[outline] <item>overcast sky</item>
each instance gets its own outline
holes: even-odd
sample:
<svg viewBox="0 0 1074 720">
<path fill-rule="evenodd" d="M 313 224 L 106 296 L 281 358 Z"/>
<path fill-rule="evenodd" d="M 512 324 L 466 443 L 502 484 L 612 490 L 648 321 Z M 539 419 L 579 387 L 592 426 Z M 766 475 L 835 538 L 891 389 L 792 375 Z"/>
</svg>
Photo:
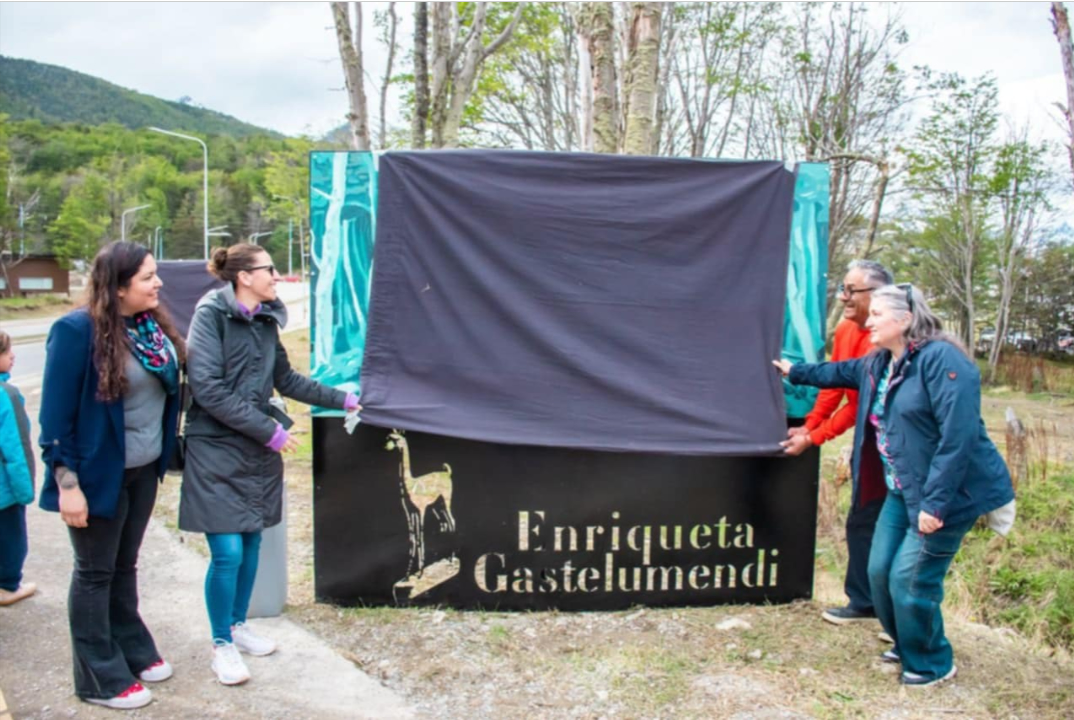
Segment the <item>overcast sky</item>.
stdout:
<svg viewBox="0 0 1074 720">
<path fill-rule="evenodd" d="M 81 3 L 1 2 L 0 7 L 0 54 L 58 65 L 93 75 L 121 86 L 174 101 L 188 95 L 195 103 L 283 133 L 320 135 L 344 122 L 346 99 L 328 2 Z M 1061 138 L 1050 104 L 1066 100 L 1058 47 L 1049 24 L 1049 3 L 919 3 L 902 6 L 910 41 L 901 58 L 904 65 L 923 64 L 972 77 L 990 71 L 999 79 L 1002 109 L 1020 123 L 1030 122 L 1039 137 Z M 367 70 L 378 77 L 383 72 L 384 54 L 373 42 L 372 10 L 388 3 L 366 3 Z M 409 24 L 412 3 L 396 3 L 400 16 Z"/>
</svg>

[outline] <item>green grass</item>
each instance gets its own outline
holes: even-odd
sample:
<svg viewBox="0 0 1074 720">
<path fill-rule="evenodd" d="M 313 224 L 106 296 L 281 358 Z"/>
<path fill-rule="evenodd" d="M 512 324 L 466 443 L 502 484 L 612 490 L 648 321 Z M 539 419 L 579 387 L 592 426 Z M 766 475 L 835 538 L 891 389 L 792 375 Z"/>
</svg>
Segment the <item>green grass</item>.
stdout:
<svg viewBox="0 0 1074 720">
<path fill-rule="evenodd" d="M 46 294 L 41 294 L 28 297 L 0 298 L 0 319 L 9 320 L 32 319 L 38 317 L 46 317 L 63 313 L 72 308 L 73 304 L 71 298 L 62 295 Z"/>
<path fill-rule="evenodd" d="M 961 578 L 959 598 L 952 598 L 952 603 L 969 609 L 978 621 L 993 625 L 1009 627 L 1048 646 L 1074 650 L 1074 471 L 1068 468 L 1065 472 L 1042 479 L 1038 474 L 1018 488 L 1018 518 L 1009 537 L 1001 540 L 985 527 L 975 528 L 966 539 L 951 571 Z"/>
</svg>

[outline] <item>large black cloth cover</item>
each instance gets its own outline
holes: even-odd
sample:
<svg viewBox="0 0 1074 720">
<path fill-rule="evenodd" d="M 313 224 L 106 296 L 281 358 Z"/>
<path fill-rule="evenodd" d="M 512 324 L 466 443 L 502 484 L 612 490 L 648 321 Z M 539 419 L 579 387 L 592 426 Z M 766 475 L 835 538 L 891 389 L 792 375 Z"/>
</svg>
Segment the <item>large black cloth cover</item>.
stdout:
<svg viewBox="0 0 1074 720">
<path fill-rule="evenodd" d="M 157 272 L 163 283 L 160 292 L 162 302 L 168 312 L 181 336 L 186 337 L 197 303 L 207 291 L 223 286 L 223 282 L 211 275 L 207 269 L 207 262 L 203 260 L 176 260 L 157 262 Z"/>
<path fill-rule="evenodd" d="M 780 352 L 795 176 L 778 162 L 712 162 L 678 159 L 501 151 L 391 152 L 381 158 L 371 312 L 362 374 L 363 419 L 376 425 L 500 443 L 685 454 L 774 454 L 786 433 L 783 391 L 771 362 Z"/>
</svg>

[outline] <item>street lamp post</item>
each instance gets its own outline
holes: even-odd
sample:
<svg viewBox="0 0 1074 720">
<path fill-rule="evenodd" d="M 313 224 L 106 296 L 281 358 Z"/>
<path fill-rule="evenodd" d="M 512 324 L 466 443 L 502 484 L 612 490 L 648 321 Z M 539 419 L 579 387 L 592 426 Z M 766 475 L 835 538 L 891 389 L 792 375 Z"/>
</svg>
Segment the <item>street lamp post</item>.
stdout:
<svg viewBox="0 0 1074 720">
<path fill-rule="evenodd" d="M 293 219 L 289 219 L 288 267 L 288 275 L 292 275 Z M 299 210 L 304 206 L 298 197 L 275 195 L 275 199 L 287 200 L 291 202 Z M 299 211 L 299 233 L 300 247 L 304 247 L 303 241 L 304 235 L 304 222 L 302 213 Z M 304 267 L 304 259 L 300 258 L 303 269 Z M 304 268 L 302 272 L 304 278 Z"/>
<path fill-rule="evenodd" d="M 266 232 L 252 233 L 249 237 L 248 241 L 253 244 L 258 245 L 260 244 L 257 241 L 259 237 L 269 236 L 273 234 L 272 230 Z"/>
<path fill-rule="evenodd" d="M 163 242 L 162 227 L 157 225 L 154 232 L 154 255 L 159 259 L 163 260 Z"/>
<path fill-rule="evenodd" d="M 128 214 L 150 207 L 149 203 L 126 209 L 121 214 L 121 240 L 125 242 L 125 219 Z"/>
<path fill-rule="evenodd" d="M 149 130 L 160 133 L 196 142 L 202 146 L 203 152 L 203 217 L 204 239 L 204 257 L 208 261 L 209 253 L 209 236 L 208 213 L 209 200 L 208 191 L 208 156 L 207 147 L 204 141 L 196 137 L 154 127 L 150 127 Z"/>
</svg>

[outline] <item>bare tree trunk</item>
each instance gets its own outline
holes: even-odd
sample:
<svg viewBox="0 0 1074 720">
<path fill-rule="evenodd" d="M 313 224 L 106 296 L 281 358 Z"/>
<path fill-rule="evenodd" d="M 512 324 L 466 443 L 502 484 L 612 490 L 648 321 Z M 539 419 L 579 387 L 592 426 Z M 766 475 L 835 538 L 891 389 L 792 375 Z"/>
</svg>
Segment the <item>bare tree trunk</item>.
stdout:
<svg viewBox="0 0 1074 720">
<path fill-rule="evenodd" d="M 413 149 L 424 149 L 426 142 L 426 123 L 429 112 L 429 87 L 427 57 L 428 17 L 428 2 L 417 2 L 415 9 L 414 48 L 413 52 L 415 95 L 415 104 L 412 122 L 412 138 L 411 143 Z"/>
<path fill-rule="evenodd" d="M 1051 9 L 1053 30 L 1059 43 L 1066 86 L 1067 98 L 1067 105 L 1057 104 L 1067 123 L 1068 138 L 1067 149 L 1073 179 L 1074 177 L 1074 49 L 1067 10 L 1062 2 L 1051 2 Z"/>
<path fill-rule="evenodd" d="M 371 146 L 369 134 L 367 101 L 364 89 L 361 43 L 362 13 L 360 3 L 356 3 L 356 21 L 357 35 L 353 37 L 351 29 L 348 2 L 331 2 L 349 102 L 350 111 L 347 116 L 351 131 L 351 147 L 355 150 L 369 150 Z"/>
<path fill-rule="evenodd" d="M 585 3 L 579 25 L 585 39 L 590 61 L 590 72 L 592 79 L 592 147 L 595 152 L 616 154 L 619 149 L 619 126 L 620 122 L 615 59 L 614 23 L 611 3 L 599 2 Z"/>
<path fill-rule="evenodd" d="M 432 147 L 437 148 L 444 147 L 443 131 L 448 109 L 452 46 L 453 42 L 452 29 L 452 3 L 433 3 L 432 31 L 433 35 L 433 50 L 431 100 Z"/>
<path fill-rule="evenodd" d="M 965 243 L 962 267 L 962 286 L 964 297 L 963 302 L 965 314 L 965 323 L 961 330 L 961 339 L 967 348 L 972 348 L 976 321 L 973 275 L 976 264 L 976 250 L 978 246 L 976 215 L 972 207 L 972 199 L 968 197 L 965 202 L 964 219 L 964 236 L 972 241 Z"/>
<path fill-rule="evenodd" d="M 578 83 L 577 36 L 571 14 L 564 6 L 561 15 L 564 26 L 564 42 L 566 51 L 562 69 L 562 80 L 565 86 L 564 100 L 565 150 L 570 151 L 577 149 L 580 144 L 578 140 L 578 119 L 577 96 Z"/>
<path fill-rule="evenodd" d="M 876 157 L 860 153 L 838 153 L 827 157 L 827 162 L 838 161 L 841 168 L 846 161 L 852 162 L 860 161 L 873 165 L 876 169 L 878 175 L 874 185 L 873 202 L 864 247 L 859 256 L 866 258 L 870 256 L 875 243 L 882 207 L 890 177 L 890 165 L 887 157 Z M 848 166 L 842 177 L 849 173 L 850 167 Z"/>
<path fill-rule="evenodd" d="M 485 60 L 511 38 L 522 17 L 525 3 L 518 3 L 509 24 L 486 46 L 482 38 L 487 22 L 488 2 L 474 2 L 472 19 L 464 37 L 460 37 L 463 28 L 457 10 L 453 13 L 450 2 L 434 4 L 433 30 L 434 36 L 433 91 L 432 131 L 434 147 L 458 147 L 463 112 L 474 91 L 477 76 Z"/>
<path fill-rule="evenodd" d="M 668 3 L 666 9 L 667 16 L 670 20 L 661 23 L 661 32 L 660 55 L 657 88 L 658 95 L 656 105 L 655 123 L 652 133 L 652 153 L 656 155 L 671 153 L 670 142 L 666 152 L 662 147 L 664 131 L 668 121 L 670 95 L 671 91 L 670 76 L 672 65 L 672 61 L 676 48 L 676 29 L 674 19 L 675 3 Z"/>
<path fill-rule="evenodd" d="M 862 253 L 862 257 L 869 257 L 873 249 L 878 229 L 879 221 L 883 203 L 890 178 L 890 164 L 883 158 L 877 165 L 878 175 L 875 184 L 874 199 L 864 249 Z"/>
<path fill-rule="evenodd" d="M 638 2 L 633 4 L 628 59 L 630 83 L 627 89 L 630 110 L 626 122 L 624 150 L 626 154 L 643 155 L 650 153 L 656 101 L 656 85 L 659 59 L 661 8 L 658 2 Z"/>
<path fill-rule="evenodd" d="M 382 149 L 387 147 L 386 118 L 387 92 L 392 79 L 392 72 L 396 46 L 397 16 L 395 10 L 395 2 L 390 2 L 388 11 L 389 21 L 389 51 L 385 73 L 380 95 L 379 145 Z"/>
<path fill-rule="evenodd" d="M 579 86 L 582 94 L 580 112 L 581 134 L 579 140 L 579 146 L 581 150 L 588 152 L 594 152 L 593 142 L 594 138 L 593 127 L 594 114 L 592 62 L 589 52 L 589 41 L 588 30 L 585 24 L 584 16 L 581 16 L 576 27 L 577 36 L 579 40 L 578 47 L 578 64 Z"/>
</svg>

